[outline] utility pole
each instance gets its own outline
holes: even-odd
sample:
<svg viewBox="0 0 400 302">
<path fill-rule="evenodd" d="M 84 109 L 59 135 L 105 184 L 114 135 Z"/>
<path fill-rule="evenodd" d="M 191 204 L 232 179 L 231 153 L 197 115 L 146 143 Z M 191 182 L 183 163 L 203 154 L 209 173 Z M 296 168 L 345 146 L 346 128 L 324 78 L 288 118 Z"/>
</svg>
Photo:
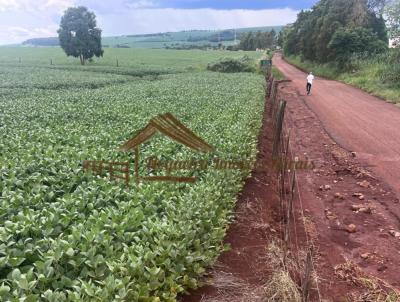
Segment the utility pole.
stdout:
<svg viewBox="0 0 400 302">
<path fill-rule="evenodd" d="M 235 27 L 234 32 L 234 45 L 238 44 L 237 43 L 237 32 Z"/>
</svg>

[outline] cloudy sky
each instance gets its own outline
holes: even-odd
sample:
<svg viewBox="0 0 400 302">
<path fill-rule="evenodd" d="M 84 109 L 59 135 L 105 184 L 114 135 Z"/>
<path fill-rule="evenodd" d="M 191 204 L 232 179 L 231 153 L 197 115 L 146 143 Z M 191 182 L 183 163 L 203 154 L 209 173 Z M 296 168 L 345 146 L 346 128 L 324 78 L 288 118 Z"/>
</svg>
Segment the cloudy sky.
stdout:
<svg viewBox="0 0 400 302">
<path fill-rule="evenodd" d="M 217 29 L 277 25 L 283 25 L 294 21 L 299 10 L 311 7 L 317 0 L 182 0 L 0 0 L 0 44 L 18 43 L 30 38 L 55 36 L 62 13 L 67 7 L 83 5 L 96 13 L 99 27 L 103 29 L 103 36 L 186 30 L 191 29 Z"/>
</svg>

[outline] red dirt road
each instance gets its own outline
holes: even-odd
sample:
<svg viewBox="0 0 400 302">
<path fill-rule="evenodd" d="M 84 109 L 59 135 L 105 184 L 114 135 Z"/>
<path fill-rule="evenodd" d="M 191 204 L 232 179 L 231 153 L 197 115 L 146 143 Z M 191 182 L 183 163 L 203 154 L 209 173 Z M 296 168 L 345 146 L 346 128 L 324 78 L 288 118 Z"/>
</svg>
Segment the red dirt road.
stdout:
<svg viewBox="0 0 400 302">
<path fill-rule="evenodd" d="M 358 89 L 340 82 L 316 78 L 313 87 L 312 94 L 306 97 L 306 103 L 312 111 L 316 114 L 331 137 L 344 148 L 357 153 L 357 158 L 362 161 L 373 170 L 375 174 L 390 185 L 400 197 L 400 108 L 385 102 Z M 301 95 L 305 95 L 306 83 L 306 74 L 283 60 L 281 56 L 275 56 L 273 60 L 274 64 L 288 79 L 292 80 Z"/>
<path fill-rule="evenodd" d="M 320 90 L 329 91 L 329 86 L 343 86 L 364 95 L 358 90 L 339 83 L 318 80 L 313 96 L 304 96 L 304 74 L 286 63 L 280 58 L 274 58 L 275 62 L 294 82 L 280 83 L 276 96 L 287 101 L 285 116 L 285 132 L 290 133 L 289 156 L 312 161 L 315 168 L 311 170 L 297 170 L 297 193 L 294 199 L 294 217 L 289 238 L 288 255 L 293 258 L 291 262 L 301 265 L 291 270 L 295 282 L 300 285 L 302 255 L 311 248 L 314 256 L 314 275 L 319 282 L 313 282 L 310 301 L 378 301 L 377 297 L 400 289 L 399 269 L 400 265 L 400 238 L 396 235 L 400 230 L 400 201 L 390 187 L 367 167 L 368 156 L 361 160 L 340 146 L 329 136 L 333 134 L 324 119 L 331 123 L 338 142 L 341 136 L 348 139 L 346 131 L 342 132 L 337 117 L 347 112 L 338 109 L 342 100 L 330 95 L 333 101 Z M 204 282 L 205 286 L 182 297 L 180 301 L 189 302 L 199 301 L 210 302 L 220 301 L 241 302 L 265 301 L 272 293 L 266 293 L 267 284 L 272 280 L 273 273 L 278 271 L 270 257 L 272 253 L 265 249 L 282 244 L 285 227 L 285 221 L 278 194 L 279 190 L 277 174 L 267 163 L 272 154 L 272 144 L 274 136 L 273 118 L 269 113 L 272 99 L 268 99 L 258 142 L 257 166 L 264 166 L 265 170 L 254 170 L 238 198 L 235 219 L 229 228 L 225 241 L 232 248 L 222 254 Z M 351 129 L 352 121 L 348 122 L 345 118 L 339 118 L 340 123 L 346 123 L 345 129 L 358 139 L 357 129 Z M 317 115 L 321 98 L 326 102 L 321 105 L 337 104 L 321 111 L 324 118 Z M 393 106 L 380 101 L 372 100 L 379 107 Z M 354 144 L 346 148 L 357 151 L 358 146 Z M 351 99 L 344 104 L 351 108 Z M 369 281 L 358 281 L 351 276 Z M 328 82 L 322 88 L 322 82 Z M 364 136 L 364 127 L 360 131 Z M 289 183 L 285 184 L 290 191 Z"/>
</svg>

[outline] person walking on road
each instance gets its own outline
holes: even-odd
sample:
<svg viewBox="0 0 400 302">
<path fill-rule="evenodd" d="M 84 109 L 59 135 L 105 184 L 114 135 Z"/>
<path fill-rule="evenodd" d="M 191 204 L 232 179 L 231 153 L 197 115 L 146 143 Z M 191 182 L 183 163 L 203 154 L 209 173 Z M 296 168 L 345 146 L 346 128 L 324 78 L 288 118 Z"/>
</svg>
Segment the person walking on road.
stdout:
<svg viewBox="0 0 400 302">
<path fill-rule="evenodd" d="M 307 77 L 307 85 L 306 89 L 307 91 L 307 95 L 310 95 L 313 82 L 314 78 L 314 75 L 312 73 L 311 71 Z"/>
</svg>

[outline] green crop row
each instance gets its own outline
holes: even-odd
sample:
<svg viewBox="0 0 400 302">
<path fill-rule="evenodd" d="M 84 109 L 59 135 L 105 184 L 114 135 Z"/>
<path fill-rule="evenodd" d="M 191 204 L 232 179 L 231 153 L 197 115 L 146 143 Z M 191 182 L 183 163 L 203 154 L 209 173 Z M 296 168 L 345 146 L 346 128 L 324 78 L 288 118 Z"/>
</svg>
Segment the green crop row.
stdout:
<svg viewBox="0 0 400 302">
<path fill-rule="evenodd" d="M 195 158 L 210 161 L 216 158 L 254 160 L 256 153 L 256 139 L 261 122 L 263 103 L 262 76 L 250 73 L 224 74 L 201 71 L 193 72 L 185 71 L 172 64 L 141 68 L 143 72 L 158 71 L 151 76 L 147 75 L 116 74 L 115 67 L 73 67 L 66 65 L 59 69 L 44 67 L 39 64 L 1 68 L 0 106 L 0 301 L 176 301 L 179 294 L 198 286 L 198 279 L 224 249 L 223 239 L 233 213 L 237 195 L 250 171 L 181 171 L 176 173 L 186 176 L 196 176 L 199 180 L 195 184 L 151 183 L 143 182 L 138 185 L 132 180 L 128 187 L 121 182 L 109 180 L 108 175 L 95 176 L 82 171 L 82 160 L 129 161 L 133 167 L 133 155 L 119 152 L 118 148 L 153 117 L 169 111 L 215 148 L 217 152 L 206 154 L 198 153 L 158 135 L 141 147 L 140 173 L 147 174 L 146 158 L 155 156 L 161 159 L 182 160 Z"/>
</svg>

